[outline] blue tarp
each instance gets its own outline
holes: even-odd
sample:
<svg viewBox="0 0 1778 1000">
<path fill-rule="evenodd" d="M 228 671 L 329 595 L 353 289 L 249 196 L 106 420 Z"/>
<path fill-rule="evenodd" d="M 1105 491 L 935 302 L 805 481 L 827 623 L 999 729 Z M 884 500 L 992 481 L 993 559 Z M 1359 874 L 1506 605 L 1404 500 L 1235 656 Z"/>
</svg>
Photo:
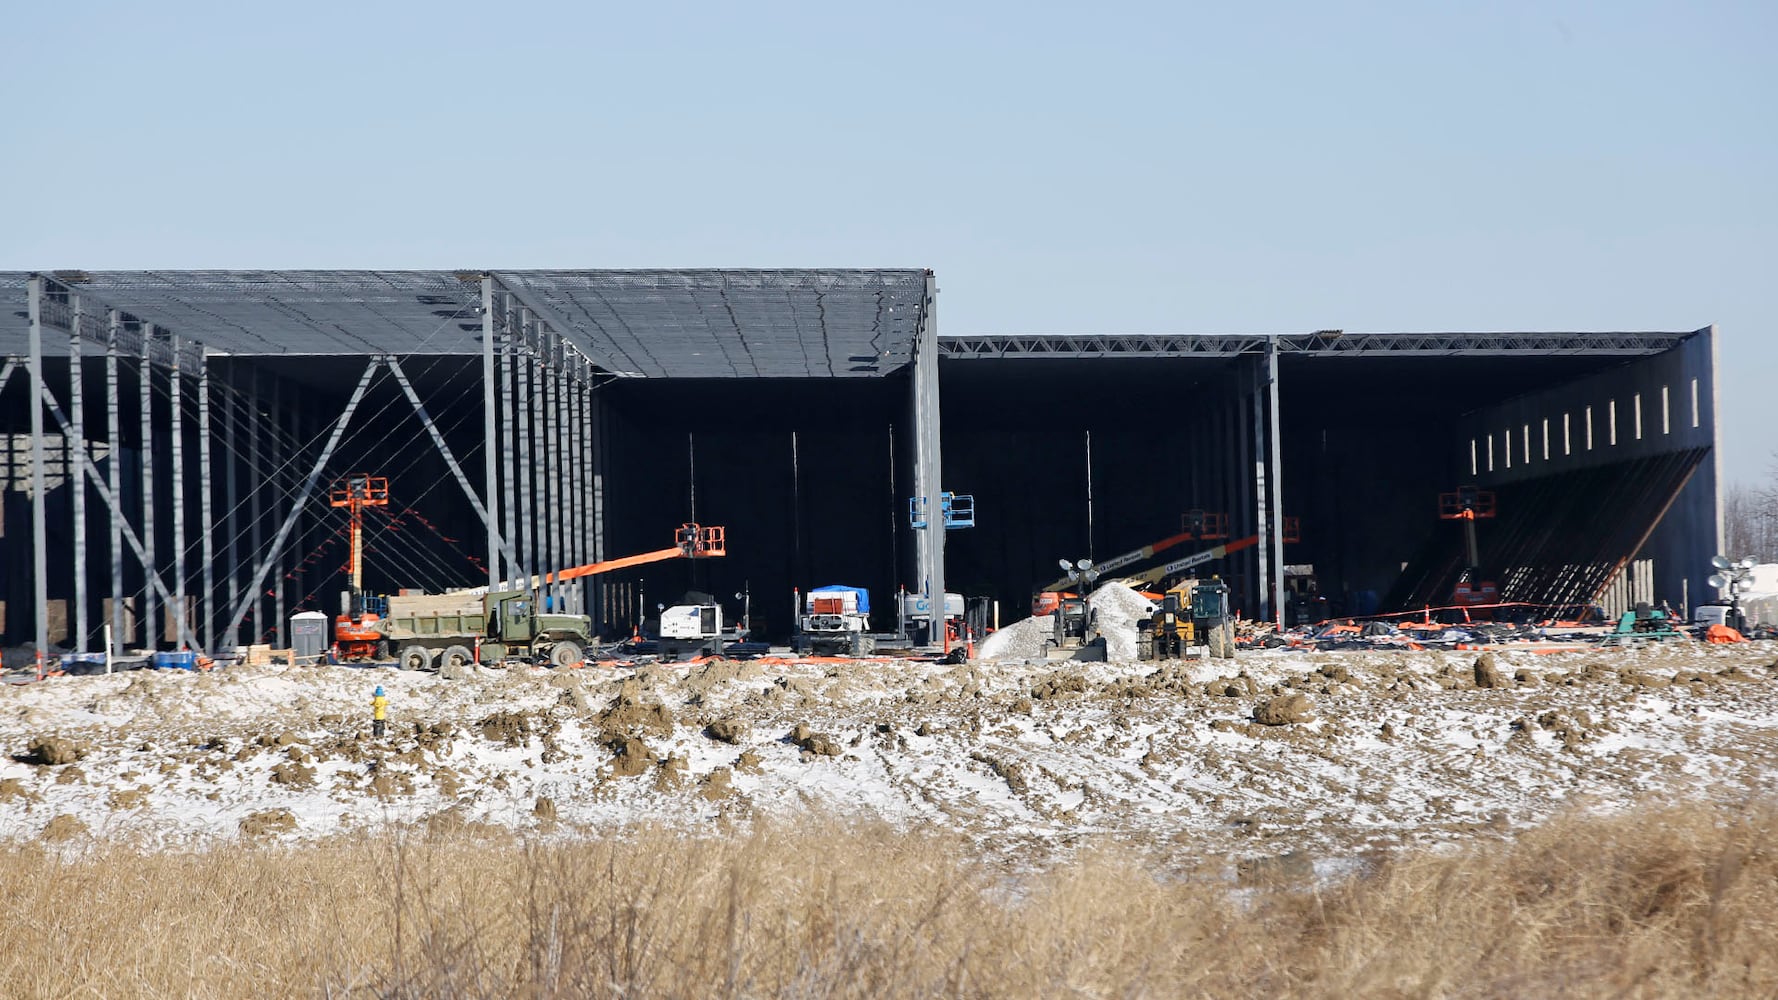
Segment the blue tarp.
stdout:
<svg viewBox="0 0 1778 1000">
<path fill-rule="evenodd" d="M 839 593 L 851 592 L 857 595 L 856 601 L 858 612 L 867 614 L 870 612 L 868 590 L 864 588 L 842 585 L 830 585 L 810 589 L 810 594 Z"/>
</svg>

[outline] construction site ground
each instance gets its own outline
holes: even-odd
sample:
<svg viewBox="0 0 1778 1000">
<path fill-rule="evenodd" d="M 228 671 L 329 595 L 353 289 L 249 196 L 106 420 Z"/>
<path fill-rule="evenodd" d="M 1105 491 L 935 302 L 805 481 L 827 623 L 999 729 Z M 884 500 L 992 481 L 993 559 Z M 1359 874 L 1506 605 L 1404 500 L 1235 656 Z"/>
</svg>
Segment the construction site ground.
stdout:
<svg viewBox="0 0 1778 1000">
<path fill-rule="evenodd" d="M 0 686 L 0 836 L 15 841 L 197 846 L 238 838 L 302 841 L 396 826 L 417 830 L 485 824 L 558 838 L 645 823 L 714 831 L 754 817 L 848 816 L 964 830 L 1010 863 L 1042 861 L 1092 837 L 1111 837 L 1167 855 L 1227 856 L 1233 864 L 1285 864 L 1329 874 L 1376 851 L 1506 834 L 1569 808 L 1609 810 L 1637 800 L 1742 799 L 1769 794 L 1778 765 L 1778 644 L 1708 645 L 1687 641 L 1635 649 L 1556 654 L 1449 652 L 1250 652 L 1237 659 L 1107 663 L 730 660 L 617 669 L 478 668 L 459 680 L 386 668 L 257 666 L 207 672 L 142 671 Z M 387 736 L 371 736 L 370 697 L 379 684 L 391 699 Z"/>
</svg>

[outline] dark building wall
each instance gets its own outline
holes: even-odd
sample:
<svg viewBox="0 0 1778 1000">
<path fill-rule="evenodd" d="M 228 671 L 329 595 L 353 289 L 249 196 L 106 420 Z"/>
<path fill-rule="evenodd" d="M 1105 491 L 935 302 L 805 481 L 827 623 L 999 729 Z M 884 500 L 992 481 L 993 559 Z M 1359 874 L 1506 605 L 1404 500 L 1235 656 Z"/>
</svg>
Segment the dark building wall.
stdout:
<svg viewBox="0 0 1778 1000">
<path fill-rule="evenodd" d="M 645 588 L 647 606 L 677 603 L 687 589 L 713 593 L 736 618 L 742 609 L 733 594 L 751 588 L 756 630 L 781 641 L 792 632 L 793 589 L 845 582 L 871 590 L 876 628 L 894 627 L 891 595 L 902 580 L 897 568 L 911 552 L 905 511 L 910 486 L 906 377 L 880 379 L 619 381 L 599 390 L 606 427 L 604 462 L 606 556 L 612 558 L 669 547 L 678 524 L 689 520 L 726 527 L 729 555 L 722 559 L 662 562 L 606 575 L 600 585 L 628 584 Z M 605 623 L 610 631 L 628 631 L 628 620 Z"/>
</svg>

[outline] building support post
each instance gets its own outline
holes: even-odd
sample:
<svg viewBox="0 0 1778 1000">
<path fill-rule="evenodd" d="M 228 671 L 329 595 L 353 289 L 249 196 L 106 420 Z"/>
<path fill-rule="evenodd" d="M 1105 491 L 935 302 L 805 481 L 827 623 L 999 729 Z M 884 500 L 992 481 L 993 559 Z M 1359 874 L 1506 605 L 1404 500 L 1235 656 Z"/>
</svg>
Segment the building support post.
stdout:
<svg viewBox="0 0 1778 1000">
<path fill-rule="evenodd" d="M 576 566 L 592 561 L 587 549 L 586 469 L 584 460 L 585 420 L 585 373 L 584 360 L 577 357 L 574 364 L 575 377 L 570 386 L 570 451 L 572 466 L 571 489 L 575 522 L 570 527 Z M 587 606 L 587 586 L 584 582 L 573 589 L 576 600 L 575 613 L 585 614 Z"/>
<path fill-rule="evenodd" d="M 552 570 L 546 529 L 548 500 L 546 492 L 546 433 L 544 421 L 544 346 L 535 317 L 526 310 L 526 319 L 534 346 L 529 373 L 530 440 L 528 454 L 533 499 L 526 512 L 535 540 L 533 548 L 533 570 L 540 578 Z M 534 580 L 532 585 L 535 590 L 539 585 Z"/>
<path fill-rule="evenodd" d="M 48 639 L 48 616 L 46 498 L 46 460 L 44 452 L 43 419 L 43 368 L 42 333 L 43 277 L 34 275 L 29 280 L 28 292 L 30 389 L 30 424 L 32 435 L 32 490 L 33 584 L 36 668 L 39 677 L 43 677 Z"/>
<path fill-rule="evenodd" d="M 482 315 L 482 371 L 484 415 L 484 479 L 487 565 L 489 590 L 495 590 L 502 579 L 501 548 L 498 526 L 500 507 L 497 495 L 497 441 L 494 349 L 495 331 L 494 306 L 494 278 L 485 273 L 481 279 Z"/>
<path fill-rule="evenodd" d="M 606 557 L 604 502 L 604 463 L 608 454 L 604 434 L 605 424 L 603 396 L 590 384 L 587 390 L 587 408 L 588 434 L 584 444 L 588 471 L 590 478 L 590 503 L 591 519 L 588 542 L 591 561 L 603 561 Z M 608 592 L 604 583 L 596 578 L 588 578 L 588 595 L 594 609 L 594 624 L 596 628 L 604 627 L 605 602 L 601 597 Z"/>
<path fill-rule="evenodd" d="M 114 658 L 121 655 L 130 636 L 125 629 L 125 612 L 126 598 L 123 581 L 123 555 L 121 522 L 126 516 L 122 503 L 122 445 L 118 393 L 119 338 L 121 331 L 121 314 L 116 310 L 109 310 L 108 317 L 106 368 L 108 456 L 107 479 L 111 493 L 109 550 L 112 605 L 111 612 L 111 643 L 108 652 Z"/>
<path fill-rule="evenodd" d="M 1272 606 L 1275 624 L 1281 632 L 1284 626 L 1286 588 L 1284 576 L 1283 502 L 1282 479 L 1279 366 L 1279 339 L 1275 335 L 1269 339 L 1267 384 L 1269 395 L 1270 421 L 1270 477 L 1272 503 L 1270 517 L 1273 539 L 1272 551 L 1274 596 Z"/>
<path fill-rule="evenodd" d="M 228 401 L 231 395 L 239 397 L 238 391 L 234 391 L 230 380 L 225 380 L 221 414 L 225 456 L 223 465 L 226 471 L 224 499 L 225 511 L 225 565 L 228 582 L 227 606 L 233 608 L 240 600 L 240 585 L 238 560 L 239 514 L 238 480 L 242 470 L 239 428 L 238 406 L 231 406 Z M 240 644 L 238 626 L 223 634 L 224 649 L 232 653 Z M 231 375 L 239 371 L 238 366 L 230 364 Z"/>
<path fill-rule="evenodd" d="M 514 458 L 519 490 L 518 505 L 515 515 L 523 541 L 517 547 L 528 577 L 540 571 L 537 557 L 531 452 L 533 429 L 531 394 L 533 355 L 531 349 L 528 313 L 520 312 L 518 330 L 521 342 L 520 353 L 515 360 L 515 416 L 518 422 Z"/>
<path fill-rule="evenodd" d="M 155 452 L 153 441 L 153 345 L 155 329 L 152 324 L 142 323 L 140 330 L 142 339 L 138 386 L 141 405 L 141 497 L 143 510 L 142 553 L 144 580 L 144 648 L 151 653 L 158 649 L 162 636 L 156 590 L 148 581 L 159 578 L 156 548 L 154 478 Z"/>
<path fill-rule="evenodd" d="M 498 369 L 499 395 L 507 403 L 499 408 L 499 416 L 503 473 L 504 526 L 506 542 L 515 550 L 521 549 L 521 540 L 517 530 L 517 474 L 516 414 L 513 402 L 517 396 L 514 390 L 514 365 L 516 338 L 511 322 L 510 297 L 503 290 L 495 300 L 498 305 L 500 350 Z M 509 567 L 504 579 L 511 581 L 526 575 L 528 561 L 520 560 Z"/>
<path fill-rule="evenodd" d="M 86 512 L 87 485 L 84 477 L 75 472 L 72 450 L 85 448 L 85 436 L 82 338 L 84 318 L 80 296 L 71 296 L 72 316 L 69 349 L 71 434 L 63 435 L 68 452 L 64 462 L 69 486 L 73 520 L 73 647 L 76 653 L 88 653 L 87 521 Z"/>
<path fill-rule="evenodd" d="M 171 350 L 170 396 L 171 402 L 170 425 L 170 441 L 173 540 L 175 617 L 180 635 L 189 629 L 186 583 L 185 483 L 183 419 L 183 371 L 181 366 L 179 341 L 176 334 L 169 339 Z"/>
<path fill-rule="evenodd" d="M 262 499 L 267 486 L 275 482 L 278 472 L 274 463 L 270 474 L 260 475 L 258 470 L 265 468 L 261 460 L 265 453 L 261 446 L 265 425 L 271 422 L 271 416 L 260 411 L 259 405 L 262 376 L 256 366 L 251 370 L 247 400 L 247 466 L 251 473 L 248 483 L 249 512 L 249 552 L 256 557 L 262 550 L 262 524 L 263 512 Z M 257 588 L 252 588 L 253 630 L 249 637 L 250 643 L 257 643 L 267 637 L 265 622 L 265 595 Z"/>
<path fill-rule="evenodd" d="M 566 542 L 566 515 L 567 503 L 565 449 L 567 426 L 565 418 L 565 354 L 560 334 L 551 332 L 551 435 L 548 443 L 552 493 L 550 509 L 551 542 L 554 554 L 551 568 L 557 575 L 551 588 L 556 607 L 561 608 L 566 596 L 566 587 L 559 578 L 559 570 L 572 565 Z"/>
<path fill-rule="evenodd" d="M 1269 585 L 1270 553 L 1272 534 L 1269 515 L 1266 446 L 1267 437 L 1264 416 L 1264 400 L 1261 392 L 1263 380 L 1259 373 L 1259 367 L 1255 364 L 1255 376 L 1251 383 L 1252 399 L 1252 431 L 1254 467 L 1254 500 L 1256 513 L 1257 555 L 1257 588 L 1259 601 L 1258 620 L 1271 620 L 1271 590 Z"/>
<path fill-rule="evenodd" d="M 539 489 L 540 513 L 543 529 L 545 606 L 554 609 L 559 587 L 556 573 L 562 567 L 558 545 L 557 527 L 560 496 L 556 479 L 559 431 L 554 406 L 557 387 L 556 336 L 539 323 L 539 334 L 543 349 L 543 362 L 540 372 L 538 402 L 540 413 L 542 473 Z"/>
<path fill-rule="evenodd" d="M 927 528 L 917 530 L 916 540 L 920 577 L 916 590 L 928 599 L 931 618 L 927 639 L 928 643 L 943 643 L 945 635 L 944 525 L 940 505 L 942 487 L 942 465 L 936 335 L 936 286 L 934 276 L 929 271 L 925 278 L 925 293 L 921 320 L 916 339 L 913 368 L 915 440 L 915 495 L 923 498 Z"/>
<path fill-rule="evenodd" d="M 200 546 L 203 615 L 201 636 L 206 652 L 216 654 L 214 600 L 215 587 L 214 572 L 214 551 L 212 494 L 216 485 L 211 475 L 211 419 L 209 398 L 210 388 L 208 362 L 206 358 L 201 364 L 197 381 L 197 403 L 200 506 Z"/>
<path fill-rule="evenodd" d="M 282 430 L 282 382 L 275 375 L 271 380 L 271 405 L 268 417 L 270 424 L 269 433 L 271 437 L 275 490 L 268 499 L 265 510 L 269 514 L 275 510 L 278 500 L 288 493 L 290 470 L 287 466 L 295 457 L 286 454 L 291 446 Z M 274 576 L 272 630 L 275 648 L 286 648 L 287 609 L 286 598 L 286 573 L 279 571 Z M 276 560 L 282 560 L 281 546 L 276 546 L 266 555 Z M 256 546 L 256 555 L 262 551 Z"/>
</svg>

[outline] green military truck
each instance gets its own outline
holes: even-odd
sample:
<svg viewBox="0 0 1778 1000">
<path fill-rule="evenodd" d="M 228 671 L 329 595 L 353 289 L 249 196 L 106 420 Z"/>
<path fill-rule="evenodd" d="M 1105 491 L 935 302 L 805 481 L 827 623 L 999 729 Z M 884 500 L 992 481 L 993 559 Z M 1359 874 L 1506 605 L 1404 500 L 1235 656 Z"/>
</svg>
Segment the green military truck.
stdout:
<svg viewBox="0 0 1778 1000">
<path fill-rule="evenodd" d="M 527 589 L 479 593 L 390 596 L 388 612 L 380 624 L 402 669 L 422 669 L 464 666 L 471 663 L 496 664 L 511 658 L 559 667 L 578 665 L 593 642 L 589 616 L 538 611 L 536 597 Z"/>
</svg>

